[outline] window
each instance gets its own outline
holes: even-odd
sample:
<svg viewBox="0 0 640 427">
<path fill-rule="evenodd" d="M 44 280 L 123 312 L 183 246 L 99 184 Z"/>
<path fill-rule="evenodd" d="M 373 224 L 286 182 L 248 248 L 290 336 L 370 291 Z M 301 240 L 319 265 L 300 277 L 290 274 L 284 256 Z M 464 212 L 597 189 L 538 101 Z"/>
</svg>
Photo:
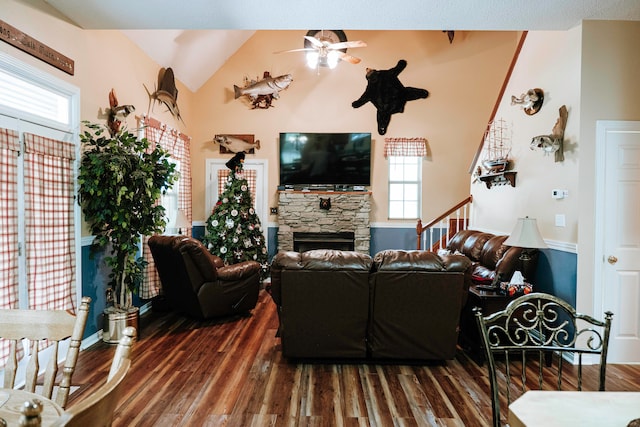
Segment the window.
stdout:
<svg viewBox="0 0 640 427">
<path fill-rule="evenodd" d="M 179 195 L 179 182 L 177 182 L 161 196 L 160 204 L 164 207 L 167 219 L 166 233 L 175 234 L 179 233 L 178 227 L 176 227 L 176 223 L 178 215 L 179 203 L 178 205 Z M 180 174 L 181 171 L 180 162 L 172 158 L 168 160 L 176 165 L 176 171 Z"/>
<path fill-rule="evenodd" d="M 179 231 L 183 234 L 191 235 L 192 203 L 191 176 L 190 143 L 190 137 L 179 132 L 152 118 L 143 116 L 139 122 L 139 137 L 146 137 L 150 144 L 158 144 L 170 154 L 170 160 L 176 164 L 176 170 L 180 173 L 179 178 L 161 199 L 159 203 L 164 207 L 167 217 L 167 226 L 164 233 L 173 234 Z M 147 244 L 148 236 L 142 241 L 142 250 L 144 258 L 148 262 L 144 281 L 139 290 L 139 296 L 144 299 L 151 299 L 161 294 L 160 280 Z M 175 227 L 180 212 L 183 218 L 189 226 Z"/>
<path fill-rule="evenodd" d="M 421 195 L 421 168 L 422 158 L 417 156 L 400 157 L 398 156 L 388 156 L 389 168 L 389 211 L 388 215 L 390 219 L 416 219 L 420 217 Z"/>
<path fill-rule="evenodd" d="M 80 256 L 80 208 L 75 199 L 76 171 L 79 148 L 77 132 L 80 93 L 78 89 L 43 72 L 22 63 L 0 51 L 0 297 L 0 308 L 45 309 L 67 309 L 75 311 L 81 287 Z M 7 355 L 8 342 L 0 339 L 0 370 Z"/>
</svg>

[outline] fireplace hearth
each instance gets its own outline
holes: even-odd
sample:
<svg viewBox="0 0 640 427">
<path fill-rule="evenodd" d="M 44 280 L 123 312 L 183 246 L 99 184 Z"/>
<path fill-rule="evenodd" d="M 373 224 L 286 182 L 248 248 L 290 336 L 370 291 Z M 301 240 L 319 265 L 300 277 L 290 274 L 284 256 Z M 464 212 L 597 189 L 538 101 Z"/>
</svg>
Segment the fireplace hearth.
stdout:
<svg viewBox="0 0 640 427">
<path fill-rule="evenodd" d="M 295 252 L 303 252 L 315 249 L 332 249 L 350 251 L 354 251 L 354 240 L 355 234 L 352 232 L 293 232 L 293 247 Z"/>
</svg>

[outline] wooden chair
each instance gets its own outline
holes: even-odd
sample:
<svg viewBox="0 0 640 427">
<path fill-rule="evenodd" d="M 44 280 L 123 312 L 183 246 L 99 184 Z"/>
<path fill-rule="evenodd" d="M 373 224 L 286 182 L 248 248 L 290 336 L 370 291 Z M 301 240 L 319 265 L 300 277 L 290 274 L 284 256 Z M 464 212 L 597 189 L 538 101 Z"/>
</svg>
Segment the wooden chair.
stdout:
<svg viewBox="0 0 640 427">
<path fill-rule="evenodd" d="M 51 400 L 58 371 L 58 354 L 61 341 L 70 338 L 61 377 L 57 387 L 55 402 L 63 408 L 66 406 L 70 390 L 71 380 L 76 364 L 89 312 L 91 298 L 83 297 L 80 305 L 75 315 L 65 310 L 38 310 L 4 309 L 0 310 L 0 337 L 10 341 L 9 355 L 4 370 L 4 388 L 14 388 L 16 384 L 16 376 L 18 369 L 18 357 L 21 350 L 19 344 L 23 339 L 28 338 L 31 352 L 26 368 L 24 390 L 39 394 Z M 38 379 L 40 367 L 38 357 L 43 350 L 40 340 L 48 340 L 51 345 L 51 353 L 46 366 L 43 378 L 42 389 L 36 390 L 36 383 Z"/>
<path fill-rule="evenodd" d="M 112 425 L 113 415 L 120 398 L 120 391 L 123 385 L 123 381 L 130 367 L 131 362 L 130 355 L 132 345 L 136 335 L 136 330 L 132 327 L 128 327 L 123 330 L 123 335 L 118 344 L 106 382 L 91 395 L 75 404 L 65 411 L 52 427 L 84 427 L 88 426 L 97 427 L 107 427 Z"/>
<path fill-rule="evenodd" d="M 500 403 L 511 404 L 511 394 L 520 395 L 530 388 L 562 390 L 563 366 L 563 359 L 570 361 L 564 370 L 572 370 L 576 369 L 572 364 L 577 365 L 577 384 L 570 384 L 571 389 L 582 390 L 582 372 L 583 356 L 593 358 L 588 362 L 599 363 L 598 390 L 605 391 L 607 350 L 613 313 L 607 311 L 603 322 L 592 317 L 578 313 L 566 302 L 552 295 L 541 293 L 533 293 L 515 298 L 505 309 L 483 318 L 480 308 L 474 309 L 483 344 L 488 370 L 491 391 L 493 422 L 494 427 L 500 427 Z M 530 377 L 537 377 L 537 381 L 526 377 L 528 373 Z M 558 362 L 553 366 L 554 359 Z"/>
</svg>

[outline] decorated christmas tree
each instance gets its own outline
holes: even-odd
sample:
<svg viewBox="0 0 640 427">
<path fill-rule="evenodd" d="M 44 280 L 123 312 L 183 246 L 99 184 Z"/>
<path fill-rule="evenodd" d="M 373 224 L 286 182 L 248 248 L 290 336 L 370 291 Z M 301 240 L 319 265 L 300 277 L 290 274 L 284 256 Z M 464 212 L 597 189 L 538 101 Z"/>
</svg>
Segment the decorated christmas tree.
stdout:
<svg viewBox="0 0 640 427">
<path fill-rule="evenodd" d="M 248 183 L 242 175 L 244 153 L 238 153 L 225 165 L 231 170 L 224 188 L 206 223 L 205 235 L 202 240 L 211 253 L 222 258 L 226 265 L 233 264 L 248 260 L 258 261 L 262 266 L 263 278 L 268 274 L 268 255 L 260 221 L 254 209 Z"/>
</svg>

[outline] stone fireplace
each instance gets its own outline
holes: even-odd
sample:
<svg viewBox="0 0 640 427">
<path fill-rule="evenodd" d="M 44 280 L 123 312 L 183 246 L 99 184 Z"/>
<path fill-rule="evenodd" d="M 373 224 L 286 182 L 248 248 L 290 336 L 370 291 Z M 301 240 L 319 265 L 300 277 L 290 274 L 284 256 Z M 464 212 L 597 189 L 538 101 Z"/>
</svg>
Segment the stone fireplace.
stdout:
<svg viewBox="0 0 640 427">
<path fill-rule="evenodd" d="M 280 191 L 278 209 L 278 250 L 289 251 L 294 250 L 294 233 L 308 233 L 301 236 L 309 236 L 313 238 L 324 235 L 328 239 L 346 240 L 344 233 L 353 233 L 353 250 L 368 254 L 370 250 L 370 226 L 371 192 L 326 192 Z M 320 198 L 331 198 L 331 206 L 329 210 L 320 209 Z M 343 248 L 343 246 L 338 247 L 329 243 L 323 243 L 320 247 L 326 248 L 328 247 Z M 306 243 L 312 246 L 318 246 L 317 242 L 310 242 L 308 237 Z M 345 242 L 341 241 L 336 243 L 341 244 Z"/>
</svg>

